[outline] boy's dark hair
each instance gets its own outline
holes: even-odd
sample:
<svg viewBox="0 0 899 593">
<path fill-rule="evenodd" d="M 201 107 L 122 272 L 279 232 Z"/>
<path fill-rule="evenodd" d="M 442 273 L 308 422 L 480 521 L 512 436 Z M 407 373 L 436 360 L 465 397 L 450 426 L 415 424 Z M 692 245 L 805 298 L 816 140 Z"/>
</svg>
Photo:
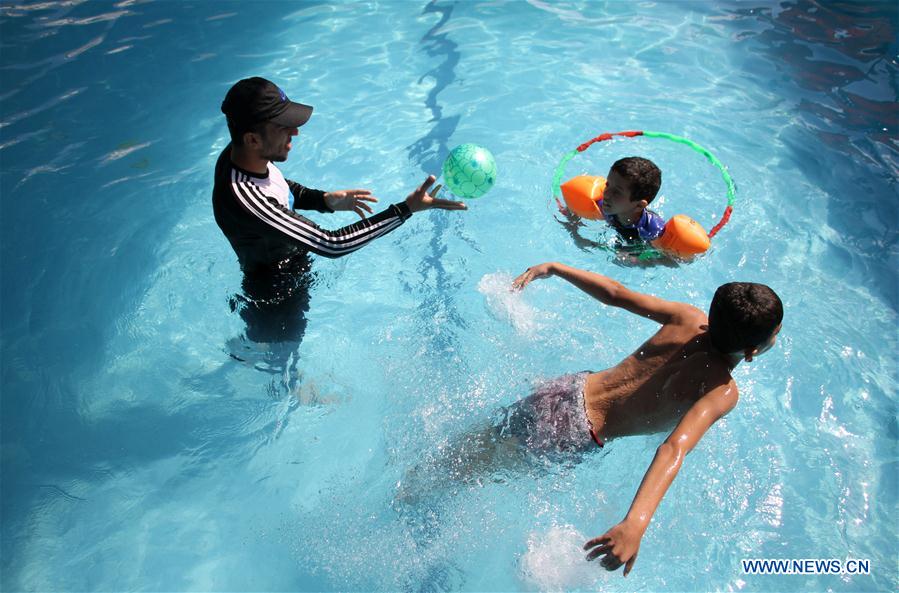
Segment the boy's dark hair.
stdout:
<svg viewBox="0 0 899 593">
<path fill-rule="evenodd" d="M 632 194 L 631 199 L 635 201 L 646 200 L 649 204 L 656 196 L 661 186 L 661 170 L 651 161 L 641 157 L 628 157 L 617 160 L 610 169 L 631 183 Z"/>
<path fill-rule="evenodd" d="M 760 345 L 769 339 L 783 318 L 783 305 L 777 294 L 767 285 L 742 282 L 726 283 L 718 288 L 712 300 L 709 311 L 709 332 L 713 346 L 721 352 L 729 354 L 743 351 Z"/>
</svg>

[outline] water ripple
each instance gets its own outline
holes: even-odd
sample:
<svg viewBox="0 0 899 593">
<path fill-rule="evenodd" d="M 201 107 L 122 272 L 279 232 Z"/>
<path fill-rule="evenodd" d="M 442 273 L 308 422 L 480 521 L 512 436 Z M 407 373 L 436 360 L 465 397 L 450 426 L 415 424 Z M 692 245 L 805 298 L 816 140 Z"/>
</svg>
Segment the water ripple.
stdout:
<svg viewBox="0 0 899 593">
<path fill-rule="evenodd" d="M 151 145 L 154 142 L 143 142 L 145 143 L 132 144 L 130 143 L 119 148 L 107 154 L 99 159 L 101 166 L 123 158 L 133 153 Z"/>
<path fill-rule="evenodd" d="M 0 129 L 22 120 L 26 119 L 51 108 L 80 94 L 85 91 L 88 87 L 81 87 L 67 91 L 60 95 L 34 108 L 24 111 L 16 113 L 10 116 L 4 121 L 0 121 Z"/>
<path fill-rule="evenodd" d="M 67 18 L 52 20 L 41 21 L 39 24 L 44 27 L 82 26 L 94 24 L 100 22 L 114 21 L 124 16 L 135 14 L 129 11 L 116 11 L 83 18 Z"/>
</svg>

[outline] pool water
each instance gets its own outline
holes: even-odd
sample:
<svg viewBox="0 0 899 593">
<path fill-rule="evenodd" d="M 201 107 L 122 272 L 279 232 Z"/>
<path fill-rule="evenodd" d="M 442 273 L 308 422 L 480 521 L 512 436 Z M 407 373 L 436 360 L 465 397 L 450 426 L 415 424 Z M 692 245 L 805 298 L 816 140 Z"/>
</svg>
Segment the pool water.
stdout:
<svg viewBox="0 0 899 593">
<path fill-rule="evenodd" d="M 0 589 L 41 591 L 566 590 L 892 591 L 897 589 L 897 176 L 897 37 L 899 10 L 894 2 L 366 2 L 125 2 L 4 2 L 0 7 L 0 245 L 2 249 L 2 447 Z M 652 323 L 603 306 L 558 279 L 537 282 L 520 295 L 507 292 L 512 279 L 530 265 L 553 260 L 611 275 L 630 287 L 705 307 L 719 284 L 734 280 L 766 282 L 784 298 L 784 328 L 774 350 L 735 371 L 742 401 L 692 452 L 654 517 L 628 579 L 584 561 L 579 546 L 621 520 L 663 435 L 621 439 L 579 463 L 544 463 L 470 484 L 444 484 L 432 459 L 446 444 L 523 395 L 541 378 L 613 365 L 653 332 Z M 288 344 L 253 343 L 232 303 L 242 280 L 235 256 L 213 220 L 210 201 L 214 161 L 229 139 L 218 105 L 231 83 L 256 74 L 275 80 L 294 99 L 316 106 L 282 169 L 286 176 L 317 188 L 369 187 L 385 204 L 401 200 L 461 142 L 487 146 L 497 159 L 498 183 L 466 211 L 418 213 L 394 233 L 341 260 L 317 259 L 305 335 Z M 629 129 L 662 131 L 687 137 L 712 150 L 737 182 L 735 214 L 704 257 L 680 267 L 623 267 L 606 251 L 579 248 L 557 219 L 551 199 L 552 172 L 562 155 L 600 132 Z M 664 185 L 653 207 L 664 216 L 687 213 L 709 230 L 724 211 L 726 189 L 718 172 L 696 152 L 664 141 L 639 138 L 595 145 L 567 165 L 567 174 L 605 174 L 614 159 L 638 153 L 660 164 Z M 741 558 L 870 559 L 870 575 L 748 575 L 740 567 Z M 405 505 L 396 495 L 412 471 L 423 478 L 422 501 Z M 353 222 L 354 214 L 309 215 L 331 229 Z M 597 242 L 612 239 L 595 223 L 581 232 Z"/>
</svg>

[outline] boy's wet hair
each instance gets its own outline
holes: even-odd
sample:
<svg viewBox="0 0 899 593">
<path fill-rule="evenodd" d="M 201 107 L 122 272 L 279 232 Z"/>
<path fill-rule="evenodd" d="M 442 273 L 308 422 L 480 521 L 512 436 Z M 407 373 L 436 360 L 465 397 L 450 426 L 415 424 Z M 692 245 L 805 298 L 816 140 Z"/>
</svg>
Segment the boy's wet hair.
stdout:
<svg viewBox="0 0 899 593">
<path fill-rule="evenodd" d="M 649 204 L 656 196 L 661 186 L 661 171 L 651 160 L 640 157 L 627 157 L 618 160 L 611 166 L 611 171 L 615 172 L 630 183 L 632 193 L 631 200 L 635 201 L 646 200 Z"/>
<path fill-rule="evenodd" d="M 724 284 L 718 288 L 712 300 L 709 311 L 709 332 L 713 346 L 719 351 L 727 354 L 745 351 L 760 345 L 768 340 L 782 321 L 783 315 L 783 305 L 777 294 L 768 286 L 755 283 L 735 282 Z"/>
</svg>

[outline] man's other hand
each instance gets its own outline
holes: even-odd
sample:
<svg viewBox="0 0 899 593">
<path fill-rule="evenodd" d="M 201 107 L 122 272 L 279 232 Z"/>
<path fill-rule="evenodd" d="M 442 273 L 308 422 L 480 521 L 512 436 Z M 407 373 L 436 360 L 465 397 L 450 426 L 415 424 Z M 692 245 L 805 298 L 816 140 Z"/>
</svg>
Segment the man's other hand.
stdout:
<svg viewBox="0 0 899 593">
<path fill-rule="evenodd" d="M 370 214 L 374 210 L 365 202 L 376 202 L 379 200 L 371 195 L 371 191 L 366 189 L 349 189 L 330 192 L 325 194 L 324 199 L 327 206 L 334 211 L 355 211 L 363 220 L 366 216 L 366 212 Z"/>
</svg>

